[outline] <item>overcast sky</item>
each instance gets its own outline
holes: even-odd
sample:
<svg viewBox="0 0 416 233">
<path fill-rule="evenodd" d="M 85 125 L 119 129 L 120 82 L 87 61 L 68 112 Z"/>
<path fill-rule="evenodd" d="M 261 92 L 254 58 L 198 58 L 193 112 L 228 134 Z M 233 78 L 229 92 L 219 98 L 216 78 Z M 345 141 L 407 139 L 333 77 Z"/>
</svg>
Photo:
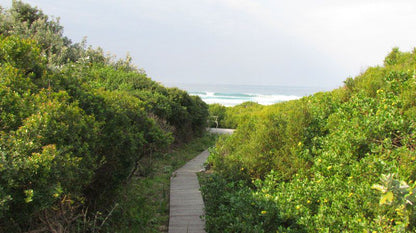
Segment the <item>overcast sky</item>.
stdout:
<svg viewBox="0 0 416 233">
<path fill-rule="evenodd" d="M 411 51 L 416 45 L 416 0 L 223 0 L 31 0 L 25 2 L 39 7 L 45 14 L 59 17 L 65 33 L 74 42 L 80 42 L 85 35 L 89 45 L 101 47 L 105 50 L 122 57 L 129 53 L 138 67 L 143 68 L 152 79 L 166 84 L 174 82 L 181 83 L 201 83 L 283 85 L 339 87 L 348 76 L 355 76 L 369 66 L 381 65 L 385 57 L 393 47 L 398 47 L 403 51 Z M 0 0 L 0 6 L 7 7 L 11 6 L 11 0 Z"/>
</svg>

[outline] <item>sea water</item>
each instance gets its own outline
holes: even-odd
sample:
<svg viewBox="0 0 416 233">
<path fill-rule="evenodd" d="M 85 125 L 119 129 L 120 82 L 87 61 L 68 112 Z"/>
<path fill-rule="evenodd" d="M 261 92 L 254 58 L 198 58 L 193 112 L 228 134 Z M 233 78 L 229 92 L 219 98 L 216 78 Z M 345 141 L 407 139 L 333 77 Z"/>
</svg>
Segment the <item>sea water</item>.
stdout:
<svg viewBox="0 0 416 233">
<path fill-rule="evenodd" d="M 178 83 L 167 85 L 172 87 L 174 86 L 187 91 L 191 95 L 199 96 L 202 100 L 208 104 L 218 103 L 227 106 L 234 106 L 249 101 L 258 103 L 264 105 L 269 105 L 285 101 L 298 99 L 302 97 L 310 95 L 320 91 L 328 91 L 328 88 L 297 86 L 282 86 L 272 85 L 268 86 L 254 85 L 244 85 L 222 84 L 191 84 Z"/>
</svg>

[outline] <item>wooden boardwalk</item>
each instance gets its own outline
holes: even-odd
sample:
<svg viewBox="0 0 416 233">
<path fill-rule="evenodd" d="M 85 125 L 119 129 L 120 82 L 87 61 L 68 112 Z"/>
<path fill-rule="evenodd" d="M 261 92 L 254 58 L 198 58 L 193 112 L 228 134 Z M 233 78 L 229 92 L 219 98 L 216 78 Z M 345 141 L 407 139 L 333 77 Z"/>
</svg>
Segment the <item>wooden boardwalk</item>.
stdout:
<svg viewBox="0 0 416 233">
<path fill-rule="evenodd" d="M 169 228 L 169 233 L 205 233 L 205 221 L 200 217 L 204 215 L 204 204 L 200 190 L 199 182 L 196 173 L 204 169 L 203 165 L 210 153 L 206 150 L 190 161 L 182 167 L 174 172 L 171 178 L 170 191 L 170 205 Z M 234 130 L 226 129 L 209 129 L 210 132 L 220 134 L 232 134 Z"/>
<path fill-rule="evenodd" d="M 204 226 L 205 228 L 205 223 L 201 217 L 204 213 L 204 205 L 200 190 L 200 187 L 196 173 L 203 169 L 203 164 L 206 160 L 209 154 L 209 151 L 205 151 L 174 172 L 174 173 L 171 179 L 170 194 L 170 208 L 169 229 L 169 233 L 205 233 Z"/>
</svg>

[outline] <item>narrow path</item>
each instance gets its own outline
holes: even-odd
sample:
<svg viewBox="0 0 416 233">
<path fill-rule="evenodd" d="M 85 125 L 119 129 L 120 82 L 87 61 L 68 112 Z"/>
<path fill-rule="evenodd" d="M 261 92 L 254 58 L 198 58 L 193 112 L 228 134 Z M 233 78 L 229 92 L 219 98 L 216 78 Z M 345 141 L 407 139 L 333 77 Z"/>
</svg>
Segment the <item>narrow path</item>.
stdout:
<svg viewBox="0 0 416 233">
<path fill-rule="evenodd" d="M 200 190 L 199 182 L 196 173 L 203 169 L 203 165 L 210 153 L 206 150 L 190 161 L 182 167 L 174 172 L 171 178 L 170 193 L 170 205 L 169 228 L 169 233 L 205 233 L 205 222 L 201 217 L 204 213 L 204 204 Z M 223 129 L 209 129 L 210 132 L 220 134 L 231 134 L 235 130 Z"/>
<path fill-rule="evenodd" d="M 206 160 L 209 154 L 210 153 L 206 150 L 179 169 L 175 171 L 171 179 L 170 198 L 170 208 L 169 229 L 169 233 L 205 233 L 204 226 L 205 228 L 205 222 L 200 218 L 204 213 L 204 205 L 201 193 L 199 189 L 200 188 L 196 173 L 203 169 L 203 164 Z"/>
<path fill-rule="evenodd" d="M 209 128 L 208 131 L 215 134 L 231 134 L 236 130 L 232 129 L 216 128 L 215 128 Z"/>
</svg>

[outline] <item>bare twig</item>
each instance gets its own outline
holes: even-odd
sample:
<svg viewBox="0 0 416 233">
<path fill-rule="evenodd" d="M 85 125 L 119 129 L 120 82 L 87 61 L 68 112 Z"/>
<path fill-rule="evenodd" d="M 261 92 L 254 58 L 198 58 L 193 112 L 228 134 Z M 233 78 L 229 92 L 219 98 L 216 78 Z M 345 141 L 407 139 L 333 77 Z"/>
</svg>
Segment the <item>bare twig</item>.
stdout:
<svg viewBox="0 0 416 233">
<path fill-rule="evenodd" d="M 105 223 L 111 215 L 113 211 L 117 208 L 119 204 L 117 203 L 116 203 L 109 213 L 107 215 L 101 224 L 100 227 L 101 228 Z"/>
</svg>

